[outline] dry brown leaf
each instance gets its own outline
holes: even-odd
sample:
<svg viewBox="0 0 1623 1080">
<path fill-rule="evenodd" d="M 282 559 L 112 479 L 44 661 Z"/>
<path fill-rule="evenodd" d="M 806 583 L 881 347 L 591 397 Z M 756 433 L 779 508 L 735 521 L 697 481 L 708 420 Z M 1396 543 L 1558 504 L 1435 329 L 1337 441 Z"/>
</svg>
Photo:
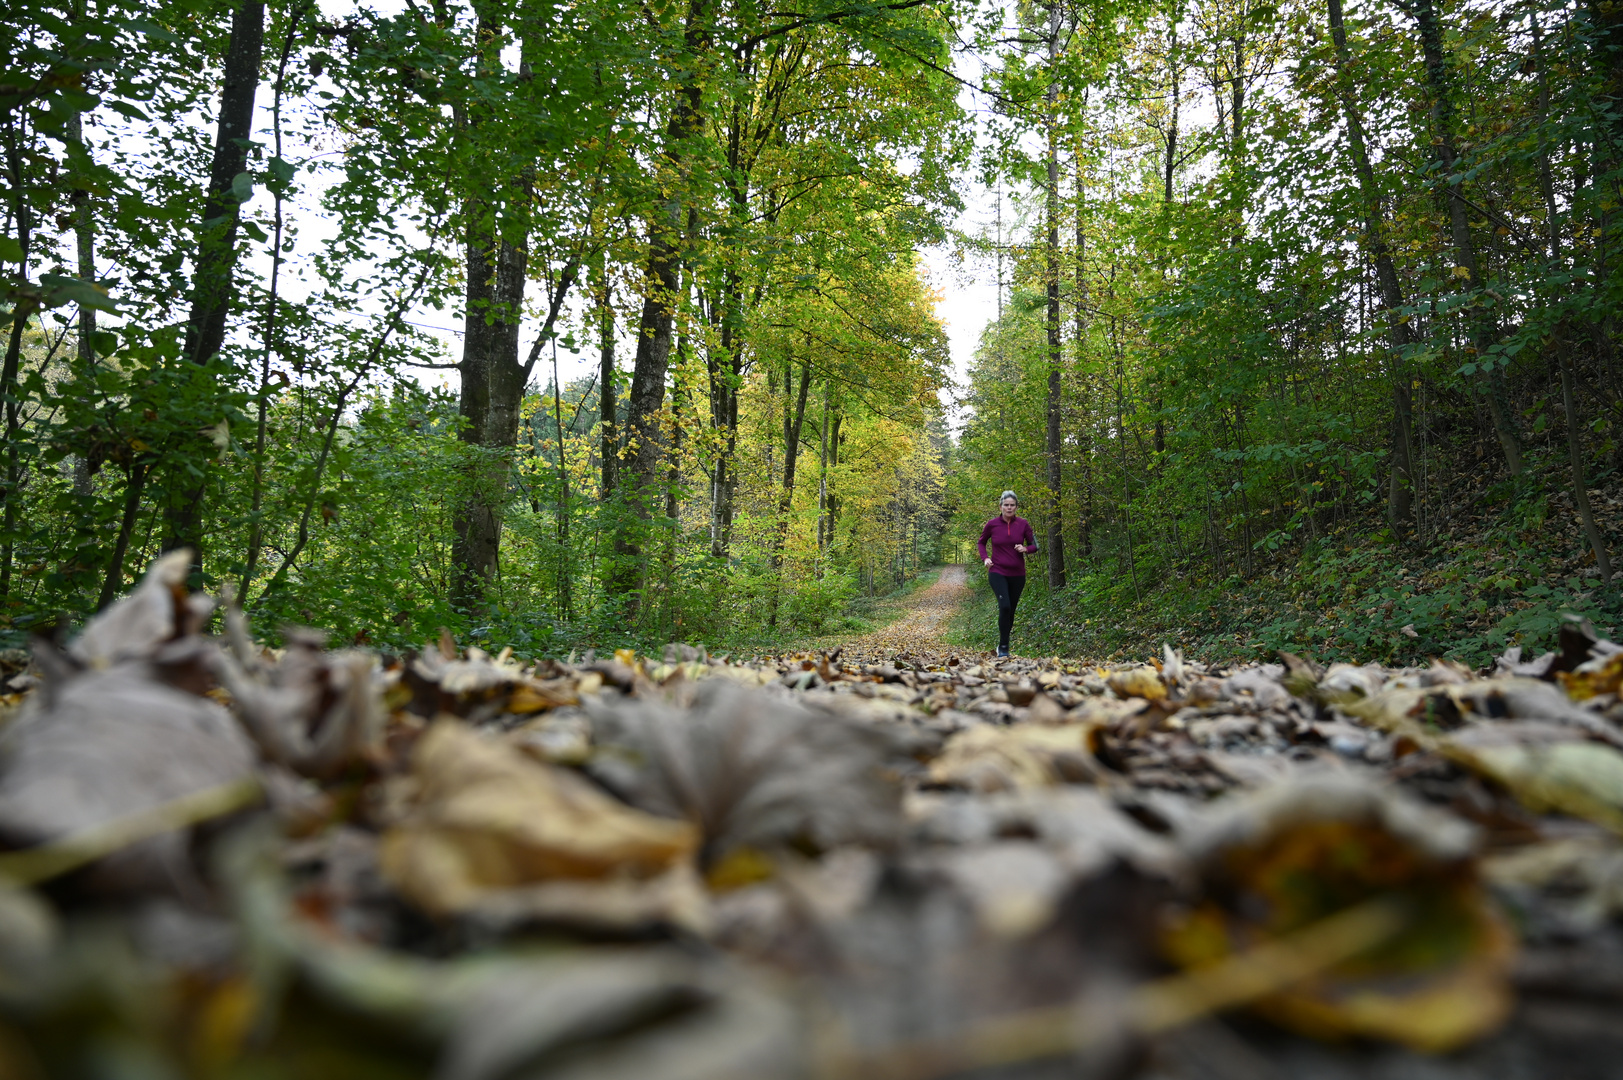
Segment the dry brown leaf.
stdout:
<svg viewBox="0 0 1623 1080">
<path fill-rule="evenodd" d="M 1096 780 L 1103 771 L 1093 756 L 1090 740 L 1099 725 L 1093 724 L 1032 725 L 1006 728 L 983 724 L 951 736 L 940 755 L 930 765 L 930 777 L 933 783 L 958 785 L 979 792 L 1010 791 L 1025 788 L 1038 788 L 1068 781 L 1079 782 Z"/>
<path fill-rule="evenodd" d="M 452 720 L 440 720 L 425 733 L 415 752 L 412 772 L 419 786 L 406 817 L 387 830 L 380 853 L 383 872 L 408 898 L 432 914 L 448 915 L 473 909 L 500 892 L 555 879 L 654 879 L 687 863 L 697 846 L 698 832 L 688 823 L 654 817 L 621 804 L 575 773 L 535 761 L 507 743 L 481 735 Z"/>
<path fill-rule="evenodd" d="M 588 771 L 630 802 L 652 812 L 694 821 L 703 831 L 707 864 L 739 845 L 770 850 L 787 844 L 825 850 L 853 843 L 885 848 L 897 844 L 902 830 L 901 787 L 892 766 L 908 744 L 903 733 L 806 708 L 795 702 L 719 678 L 698 683 L 690 709 L 657 699 L 597 700 L 585 704 L 593 720 L 595 752 Z"/>
<path fill-rule="evenodd" d="M 0 740 L 0 837 L 10 846 L 39 844 L 107 824 L 205 790 L 250 779 L 254 774 L 254 750 L 229 714 L 218 704 L 151 679 L 143 663 L 122 663 L 109 668 L 81 673 L 32 697 Z M 92 872 L 107 888 L 164 889 L 187 884 L 191 870 L 184 831 L 151 838 L 110 857 Z"/>
<path fill-rule="evenodd" d="M 1458 820 L 1353 777 L 1325 776 L 1271 788 L 1232 804 L 1200 828 L 1189 844 L 1192 855 L 1203 869 L 1209 899 L 1171 924 L 1166 941 L 1172 957 L 1195 970 L 1358 905 L 1382 899 L 1398 903 L 1408 919 L 1404 930 L 1377 949 L 1258 1004 L 1264 1014 L 1308 1034 L 1323 1037 L 1355 1035 L 1388 1039 L 1424 1051 L 1444 1051 L 1495 1030 L 1510 1009 L 1509 971 L 1515 940 L 1478 881 L 1473 855 L 1474 830 Z"/>
<path fill-rule="evenodd" d="M 193 554 L 190 549 L 182 548 L 167 553 L 152 563 L 140 584 L 128 595 L 90 620 L 67 651 L 76 661 L 90 668 L 103 668 L 122 661 L 149 658 L 162 644 L 194 631 L 201 620 L 195 617 L 185 585 Z M 200 611 L 213 610 L 213 601 L 200 597 Z"/>
</svg>

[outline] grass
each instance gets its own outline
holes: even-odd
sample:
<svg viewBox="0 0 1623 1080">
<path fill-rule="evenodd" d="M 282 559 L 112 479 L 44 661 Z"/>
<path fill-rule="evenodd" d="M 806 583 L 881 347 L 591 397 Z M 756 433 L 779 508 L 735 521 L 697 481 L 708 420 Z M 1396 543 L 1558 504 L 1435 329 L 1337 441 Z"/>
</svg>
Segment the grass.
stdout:
<svg viewBox="0 0 1623 1080">
<path fill-rule="evenodd" d="M 1138 596 L 1115 558 L 1073 577 L 1063 591 L 1051 592 L 1039 572 L 1029 577 L 1011 641 L 1016 652 L 1106 660 L 1157 656 L 1164 641 L 1209 664 L 1273 658 L 1282 649 L 1331 661 L 1421 664 L 1442 656 L 1482 669 L 1509 646 L 1520 645 L 1529 656 L 1555 647 L 1558 628 L 1567 617 L 1589 617 L 1604 636 L 1623 626 L 1623 604 L 1615 584 L 1604 590 L 1565 493 L 1534 478 L 1485 491 L 1472 517 L 1458 517 L 1449 531 L 1425 548 L 1395 542 L 1386 528 L 1345 528 L 1299 548 L 1252 576 L 1213 573 L 1198 564 L 1157 564 L 1154 552 L 1140 553 Z M 956 618 L 948 640 L 971 648 L 995 645 L 996 607 L 990 592 L 982 587 Z M 1623 523 L 1623 503 L 1609 491 L 1591 492 L 1606 531 L 1616 538 Z"/>
</svg>

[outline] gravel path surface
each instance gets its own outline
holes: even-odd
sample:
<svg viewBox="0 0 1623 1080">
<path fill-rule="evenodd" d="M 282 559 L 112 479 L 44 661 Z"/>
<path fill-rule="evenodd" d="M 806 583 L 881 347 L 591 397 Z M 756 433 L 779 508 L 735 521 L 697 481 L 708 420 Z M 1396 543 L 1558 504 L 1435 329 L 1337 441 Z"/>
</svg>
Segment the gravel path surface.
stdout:
<svg viewBox="0 0 1623 1080">
<path fill-rule="evenodd" d="M 950 645 L 942 639 L 957 608 L 971 596 L 966 568 L 960 564 L 942 567 L 937 582 L 902 601 L 903 614 L 888 626 L 844 643 L 842 655 L 849 660 L 874 662 L 915 658 L 942 665 L 954 656 L 966 660 L 990 655 L 973 649 Z"/>
</svg>

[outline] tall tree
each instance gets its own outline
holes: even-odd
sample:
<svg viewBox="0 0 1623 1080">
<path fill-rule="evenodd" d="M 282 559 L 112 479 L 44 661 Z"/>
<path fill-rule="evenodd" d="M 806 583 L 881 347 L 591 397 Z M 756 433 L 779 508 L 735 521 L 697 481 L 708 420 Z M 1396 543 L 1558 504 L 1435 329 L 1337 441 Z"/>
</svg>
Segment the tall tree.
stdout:
<svg viewBox="0 0 1623 1080">
<path fill-rule="evenodd" d="M 191 304 L 183 348 L 185 357 L 197 365 L 205 364 L 217 356 L 224 344 L 227 322 L 233 301 L 240 206 L 252 195 L 252 180 L 246 170 L 263 47 L 265 8 L 263 0 L 242 0 L 233 10 L 230 36 L 225 55 L 214 145 L 201 219 L 197 227 Z M 206 458 L 176 454 L 161 476 L 166 509 L 167 548 L 190 547 L 196 554 L 196 566 L 202 566 L 204 493 L 208 490 Z"/>
<path fill-rule="evenodd" d="M 1437 179 L 1445 191 L 1448 228 L 1459 268 L 1463 271 L 1466 282 L 1477 298 L 1486 298 L 1484 276 L 1469 221 L 1460 172 L 1449 64 L 1443 41 L 1443 32 L 1432 0 L 1398 0 L 1415 21 L 1422 48 L 1424 75 L 1429 98 L 1433 150 Z M 1477 308 L 1470 319 L 1470 332 L 1477 357 L 1488 373 L 1489 388 L 1486 396 L 1492 422 L 1509 473 L 1514 476 L 1523 472 L 1522 450 L 1513 419 L 1505 403 L 1503 370 L 1491 353 L 1494 342 L 1493 317 L 1485 305 Z"/>
<path fill-rule="evenodd" d="M 1062 364 L 1060 294 L 1060 204 L 1059 181 L 1060 102 L 1061 0 L 1050 0 L 1048 14 L 1048 85 L 1045 92 L 1046 164 L 1046 193 L 1045 204 L 1047 229 L 1046 270 L 1048 360 L 1045 445 L 1046 467 L 1046 521 L 1047 579 L 1051 590 L 1065 587 L 1064 535 L 1061 502 L 1061 460 Z"/>
<path fill-rule="evenodd" d="M 1415 343 L 1404 308 L 1405 299 L 1387 239 L 1387 228 L 1376 178 L 1370 159 L 1364 122 L 1353 93 L 1352 61 L 1344 26 L 1341 0 L 1327 0 L 1337 71 L 1337 89 L 1346 125 L 1349 148 L 1361 197 L 1364 241 L 1374 268 L 1387 328 L 1393 407 L 1390 465 L 1388 479 L 1388 516 L 1395 531 L 1413 527 L 1412 428 L 1412 399 L 1408 357 Z"/>
</svg>

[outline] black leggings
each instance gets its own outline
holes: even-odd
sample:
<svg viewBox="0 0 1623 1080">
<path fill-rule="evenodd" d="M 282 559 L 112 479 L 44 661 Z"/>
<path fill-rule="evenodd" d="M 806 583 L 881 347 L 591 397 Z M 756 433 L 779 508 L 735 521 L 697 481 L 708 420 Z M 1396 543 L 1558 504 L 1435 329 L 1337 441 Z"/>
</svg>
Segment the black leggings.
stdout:
<svg viewBox="0 0 1623 1080">
<path fill-rule="evenodd" d="M 1006 650 L 1009 646 L 1009 640 L 1016 608 L 1026 581 L 1025 576 L 1006 576 L 989 570 L 989 580 L 997 600 L 999 612 L 998 622 L 999 638 L 999 647 Z"/>
</svg>

